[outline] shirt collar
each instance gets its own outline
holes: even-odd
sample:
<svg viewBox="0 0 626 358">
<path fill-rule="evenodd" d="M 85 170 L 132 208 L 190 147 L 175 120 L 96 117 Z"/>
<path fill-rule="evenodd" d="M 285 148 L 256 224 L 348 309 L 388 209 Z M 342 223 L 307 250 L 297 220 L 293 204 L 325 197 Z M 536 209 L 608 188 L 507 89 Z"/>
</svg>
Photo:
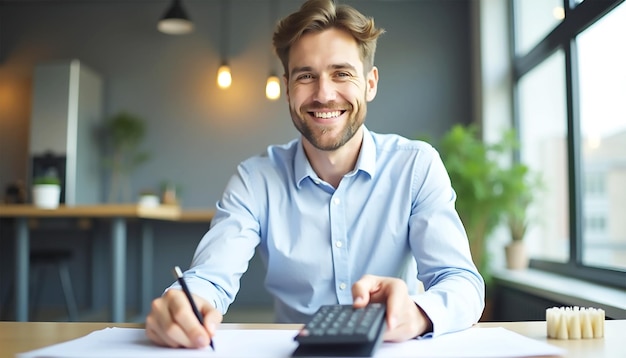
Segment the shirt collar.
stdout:
<svg viewBox="0 0 626 358">
<path fill-rule="evenodd" d="M 362 171 L 368 174 L 371 179 L 375 175 L 376 151 L 376 147 L 371 132 L 363 124 L 363 139 L 360 152 L 356 164 L 355 169 L 346 175 L 354 175 L 357 171 Z M 315 181 L 320 179 L 313 169 L 304 151 L 302 143 L 302 135 L 297 142 L 297 147 L 294 159 L 294 178 L 296 187 L 300 188 L 303 180 L 308 177 Z"/>
</svg>

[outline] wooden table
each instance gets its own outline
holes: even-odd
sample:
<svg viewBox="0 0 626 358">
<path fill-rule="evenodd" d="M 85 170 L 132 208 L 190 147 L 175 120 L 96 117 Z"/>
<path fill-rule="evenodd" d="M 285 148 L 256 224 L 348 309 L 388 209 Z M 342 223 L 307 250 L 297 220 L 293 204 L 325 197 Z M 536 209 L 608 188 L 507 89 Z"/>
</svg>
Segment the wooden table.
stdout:
<svg viewBox="0 0 626 358">
<path fill-rule="evenodd" d="M 29 351 L 80 337 L 93 331 L 113 326 L 118 327 L 143 328 L 142 324 L 79 323 L 32 322 L 0 322 L 0 357 L 14 357 L 15 354 Z M 571 340 L 558 340 L 546 339 L 546 322 L 495 322 L 479 323 L 476 327 L 502 327 L 534 339 L 558 346 L 567 350 L 565 357 L 572 358 L 610 358 L 625 357 L 625 351 L 623 345 L 626 329 L 626 320 L 605 321 L 605 337 L 601 339 Z M 302 325 L 268 324 L 222 324 L 218 329 L 298 329 Z"/>
<path fill-rule="evenodd" d="M 143 278 L 150 278 L 152 270 L 153 234 L 150 220 L 187 221 L 212 220 L 213 210 L 196 210 L 187 215 L 179 206 L 162 205 L 155 207 L 140 206 L 133 204 L 123 205 L 95 205 L 61 206 L 56 209 L 42 209 L 29 205 L 0 205 L 0 217 L 16 218 L 15 251 L 15 283 L 16 321 L 28 321 L 28 309 L 29 295 L 28 288 L 30 243 L 28 225 L 28 219 L 39 218 L 96 218 L 107 219 L 111 221 L 111 277 L 112 284 L 111 291 L 111 322 L 125 322 L 126 252 L 126 219 L 141 219 L 142 224 L 141 245 L 141 272 Z M 142 279 L 141 284 L 141 301 L 143 306 L 150 301 L 151 288 L 151 279 Z M 142 307 L 141 312 L 147 311 L 147 307 Z"/>
</svg>

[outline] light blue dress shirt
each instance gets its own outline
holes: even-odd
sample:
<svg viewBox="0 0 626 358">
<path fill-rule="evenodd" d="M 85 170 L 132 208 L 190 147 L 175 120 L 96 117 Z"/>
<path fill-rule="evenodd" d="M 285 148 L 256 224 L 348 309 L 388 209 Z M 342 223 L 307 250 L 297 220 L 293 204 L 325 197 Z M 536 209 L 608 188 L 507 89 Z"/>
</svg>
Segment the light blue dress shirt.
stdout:
<svg viewBox="0 0 626 358">
<path fill-rule="evenodd" d="M 484 307 L 484 282 L 472 261 L 466 234 L 454 207 L 456 195 L 437 151 L 429 144 L 395 135 L 378 134 L 364 129 L 362 147 L 354 170 L 345 175 L 336 189 L 318 177 L 306 157 L 300 138 L 279 146 L 270 146 L 264 154 L 242 161 L 217 204 L 211 227 L 198 245 L 192 264 L 185 277 L 192 292 L 205 298 L 224 314 L 234 299 L 240 287 L 240 280 L 257 248 L 267 268 L 265 287 L 275 297 L 276 322 L 303 323 L 323 304 L 352 304 L 351 286 L 365 274 L 399 277 L 407 282 L 412 298 L 426 313 L 433 323 L 434 335 L 465 329 L 478 320 Z M 417 278 L 424 284 L 425 292 L 418 291 Z"/>
</svg>

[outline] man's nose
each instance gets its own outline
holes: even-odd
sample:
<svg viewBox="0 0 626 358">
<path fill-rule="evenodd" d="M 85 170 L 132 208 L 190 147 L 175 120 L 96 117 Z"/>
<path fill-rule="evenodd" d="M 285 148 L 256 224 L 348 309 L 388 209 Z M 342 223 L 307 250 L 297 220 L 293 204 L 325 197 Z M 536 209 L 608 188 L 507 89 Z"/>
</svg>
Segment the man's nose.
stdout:
<svg viewBox="0 0 626 358">
<path fill-rule="evenodd" d="M 330 78 L 325 76 L 322 76 L 318 79 L 315 96 L 315 100 L 321 103 L 326 103 L 330 101 L 334 101 L 336 98 L 336 84 Z"/>
</svg>

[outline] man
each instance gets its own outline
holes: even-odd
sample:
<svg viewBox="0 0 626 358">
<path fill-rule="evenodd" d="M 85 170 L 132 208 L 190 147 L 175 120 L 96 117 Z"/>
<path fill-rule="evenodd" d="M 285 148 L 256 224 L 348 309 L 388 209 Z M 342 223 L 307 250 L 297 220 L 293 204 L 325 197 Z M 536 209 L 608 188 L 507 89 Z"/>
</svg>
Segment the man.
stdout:
<svg viewBox="0 0 626 358">
<path fill-rule="evenodd" d="M 428 144 L 394 135 L 383 135 L 371 132 L 364 126 L 367 104 L 377 95 L 378 71 L 373 64 L 377 38 L 384 31 L 375 27 L 373 21 L 347 5 L 336 5 L 330 0 L 311 0 L 279 23 L 273 37 L 274 47 L 284 67 L 284 77 L 291 118 L 302 137 L 281 146 L 270 146 L 265 154 L 242 162 L 226 187 L 209 230 L 197 247 L 191 268 L 184 274 L 204 319 L 204 325 L 199 323 L 182 291 L 175 285 L 154 301 L 146 322 L 147 336 L 158 344 L 175 347 L 205 347 L 239 289 L 239 279 L 246 270 L 257 246 L 267 267 L 266 287 L 275 299 L 277 322 L 304 323 L 323 304 L 352 304 L 359 308 L 370 302 L 386 302 L 388 328 L 384 335 L 386 341 L 402 341 L 422 335 L 435 335 L 467 328 L 479 319 L 484 306 L 484 282 L 471 260 L 467 237 L 454 207 L 456 195 L 437 152 Z M 417 278 L 423 283 L 426 292 L 417 292 Z"/>
</svg>

